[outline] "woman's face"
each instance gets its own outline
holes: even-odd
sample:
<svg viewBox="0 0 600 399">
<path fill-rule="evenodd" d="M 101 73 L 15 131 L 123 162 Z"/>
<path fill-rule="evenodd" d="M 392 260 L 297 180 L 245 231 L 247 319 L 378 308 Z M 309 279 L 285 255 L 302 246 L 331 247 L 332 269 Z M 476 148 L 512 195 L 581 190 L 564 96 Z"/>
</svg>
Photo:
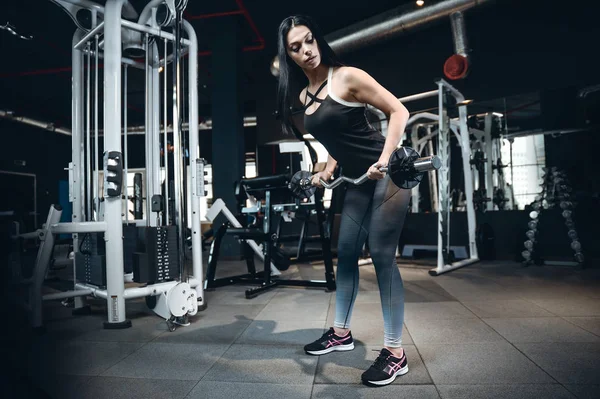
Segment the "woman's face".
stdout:
<svg viewBox="0 0 600 399">
<path fill-rule="evenodd" d="M 294 62 L 303 69 L 315 69 L 321 62 L 321 57 L 317 43 L 313 36 L 312 32 L 305 25 L 298 25 L 291 28 L 287 35 L 287 52 Z"/>
</svg>

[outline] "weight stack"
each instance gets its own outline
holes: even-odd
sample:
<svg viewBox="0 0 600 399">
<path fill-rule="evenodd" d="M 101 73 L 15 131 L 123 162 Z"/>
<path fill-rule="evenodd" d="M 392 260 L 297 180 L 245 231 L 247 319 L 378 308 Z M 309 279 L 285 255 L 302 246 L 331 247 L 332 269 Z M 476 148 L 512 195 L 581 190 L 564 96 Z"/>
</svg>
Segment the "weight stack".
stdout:
<svg viewBox="0 0 600 399">
<path fill-rule="evenodd" d="M 179 276 L 178 257 L 177 234 L 176 226 L 161 226 L 159 227 L 138 227 L 138 251 L 133 254 L 133 265 L 134 281 L 140 283 L 155 283 L 173 280 Z"/>
<path fill-rule="evenodd" d="M 103 233 L 88 233 L 80 235 L 81 239 L 79 250 L 75 253 L 76 269 L 76 280 L 101 287 L 106 287 L 106 276 L 105 243 Z"/>
<path fill-rule="evenodd" d="M 128 274 L 133 272 L 133 262 L 134 254 L 137 250 L 138 240 L 138 229 L 135 224 L 131 223 L 132 224 L 123 224 L 123 244 L 124 266 L 124 273 Z"/>
</svg>

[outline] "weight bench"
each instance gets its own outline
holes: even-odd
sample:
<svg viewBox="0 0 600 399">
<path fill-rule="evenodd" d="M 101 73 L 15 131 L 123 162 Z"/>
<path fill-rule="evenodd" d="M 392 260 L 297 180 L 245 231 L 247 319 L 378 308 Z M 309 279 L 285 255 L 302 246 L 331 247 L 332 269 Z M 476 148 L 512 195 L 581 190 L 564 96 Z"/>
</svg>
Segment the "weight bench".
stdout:
<svg viewBox="0 0 600 399">
<path fill-rule="evenodd" d="M 261 293 L 278 286 L 290 286 L 321 287 L 331 291 L 336 289 L 330 243 L 330 237 L 326 235 L 323 227 L 325 220 L 321 195 L 318 190 L 315 194 L 315 200 L 318 218 L 323 239 L 323 248 L 325 268 L 325 280 L 306 280 L 284 279 L 271 275 L 271 262 L 276 254 L 277 235 L 271 228 L 271 219 L 274 213 L 271 204 L 271 192 L 275 190 L 288 190 L 290 175 L 276 175 L 241 180 L 236 189 L 238 199 L 243 191 L 260 199 L 264 199 L 264 205 L 258 204 L 259 209 L 262 209 L 264 216 L 262 228 L 258 227 L 239 227 L 231 226 L 229 222 L 219 227 L 210 248 L 205 289 L 209 289 L 237 283 L 259 284 L 259 287 L 246 290 L 245 295 L 247 299 L 253 298 Z M 243 242 L 244 256 L 247 265 L 248 273 L 230 277 L 215 279 L 221 241 L 226 234 L 233 235 Z M 250 245 L 252 241 L 262 242 L 262 250 L 264 269 L 257 273 L 254 261 L 254 254 Z"/>
</svg>

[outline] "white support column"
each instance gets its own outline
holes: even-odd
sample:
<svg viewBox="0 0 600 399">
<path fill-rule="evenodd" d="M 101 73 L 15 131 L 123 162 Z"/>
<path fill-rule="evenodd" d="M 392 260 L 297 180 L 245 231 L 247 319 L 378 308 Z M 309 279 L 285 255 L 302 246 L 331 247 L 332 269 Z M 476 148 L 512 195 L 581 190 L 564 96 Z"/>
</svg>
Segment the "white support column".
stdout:
<svg viewBox="0 0 600 399">
<path fill-rule="evenodd" d="M 437 267 L 435 270 L 439 273 L 446 266 L 446 259 L 449 249 L 449 243 L 450 211 L 449 207 L 450 165 L 450 154 L 449 145 L 450 139 L 449 126 L 449 122 L 444 102 L 444 86 L 438 82 L 438 100 L 439 120 L 438 143 L 438 155 L 444 165 L 438 171 L 438 197 L 439 201 L 438 224 L 438 238 Z"/>
<path fill-rule="evenodd" d="M 443 250 L 449 248 L 449 242 L 443 240 L 449 240 L 449 199 L 443 196 L 449 194 L 449 178 L 442 173 L 443 167 L 438 171 L 439 207 L 440 234 L 438 244 L 438 259 L 437 268 L 430 270 L 428 274 L 436 276 L 474 263 L 479 261 L 475 238 L 476 221 L 473 200 L 473 184 L 470 160 L 471 156 L 469 130 L 467 123 L 467 108 L 464 97 L 460 92 L 443 80 L 438 81 L 440 93 L 439 101 L 440 115 L 439 147 L 438 154 L 449 168 L 449 160 L 443 159 L 444 146 L 448 145 L 450 128 L 446 118 L 440 116 L 446 112 L 443 108 L 443 93 L 445 89 L 455 97 L 459 111 L 459 119 L 458 124 L 463 166 L 468 227 L 469 247 L 469 258 L 460 261 L 447 264 L 443 256 Z M 448 137 L 448 141 L 442 140 L 442 136 Z M 442 220 L 447 213 L 448 221 Z"/>
<path fill-rule="evenodd" d="M 494 181 L 493 177 L 494 173 L 493 164 L 493 150 L 492 135 L 493 113 L 490 112 L 485 115 L 484 126 L 484 144 L 486 163 L 485 167 L 486 185 L 486 196 L 493 199 Z M 490 211 L 493 210 L 494 204 L 492 200 L 486 202 L 486 210 Z"/>
<path fill-rule="evenodd" d="M 466 105 L 459 105 L 459 127 L 461 143 L 461 151 L 463 163 L 463 167 L 465 186 L 465 191 L 466 205 L 468 224 L 469 248 L 470 259 L 478 260 L 478 255 L 475 236 L 476 224 L 476 220 L 473 199 L 472 171 L 470 163 L 471 156 L 469 130 L 467 123 L 467 118 L 468 114 Z"/>
<path fill-rule="evenodd" d="M 183 28 L 187 34 L 190 42 L 189 47 L 188 89 L 189 113 L 189 151 L 191 182 L 191 209 L 192 249 L 192 277 L 201 281 L 204 277 L 202 258 L 200 197 L 204 196 L 204 192 L 200 192 L 197 190 L 204 190 L 204 175 L 198 175 L 197 161 L 201 163 L 199 151 L 198 123 L 197 54 L 198 50 L 197 39 L 194 29 L 188 21 L 182 20 Z M 204 285 L 200 284 L 195 287 L 200 308 L 205 304 L 204 295 Z"/>
<path fill-rule="evenodd" d="M 72 161 L 70 166 L 72 179 L 70 194 L 72 205 L 72 215 L 71 219 L 74 224 L 85 221 L 85 205 L 84 201 L 85 195 L 85 166 L 83 132 L 83 123 L 84 113 L 83 106 L 84 92 L 83 69 L 84 63 L 83 52 L 74 46 L 83 39 L 84 32 L 78 29 L 73 36 L 72 63 Z M 76 298 L 74 302 L 74 308 L 79 309 L 86 305 L 84 298 Z M 74 247 L 76 252 L 79 247 L 79 234 L 72 234 Z M 76 262 L 73 258 L 73 276 L 76 276 Z M 74 277 L 74 284 L 77 282 Z"/>
<path fill-rule="evenodd" d="M 107 0 L 105 7 L 104 23 L 105 21 L 104 50 L 104 153 L 115 152 L 121 153 L 121 29 L 121 11 L 124 0 Z M 104 171 L 105 221 L 108 227 L 105 234 L 106 248 L 106 266 L 108 322 L 104 324 L 106 328 L 125 328 L 131 326 L 131 322 L 125 319 L 124 275 L 123 252 L 123 235 L 121 195 L 115 196 L 109 196 L 107 192 L 109 185 L 106 161 L 105 160 Z"/>
<path fill-rule="evenodd" d="M 414 214 L 419 212 L 419 203 L 420 197 L 419 186 L 417 186 L 411 190 L 411 210 Z M 420 146 L 415 144 L 419 141 L 418 135 L 419 125 L 415 123 L 411 130 L 411 141 L 415 150 L 420 154 L 421 154 Z"/>
<path fill-rule="evenodd" d="M 433 170 L 428 172 L 429 174 L 429 184 L 430 192 L 431 208 L 431 212 L 438 212 L 438 198 L 437 194 L 438 192 L 437 175 L 437 171 Z M 433 138 L 431 138 L 427 141 L 428 155 L 434 155 Z M 428 136 L 431 136 L 431 129 L 432 128 L 428 127 Z"/>
<path fill-rule="evenodd" d="M 153 195 L 161 193 L 161 185 L 160 132 L 160 99 L 161 99 L 159 70 L 160 66 L 160 60 L 158 46 L 156 40 L 159 38 L 156 38 L 152 45 L 151 51 L 152 69 L 151 67 L 152 77 L 152 131 L 152 140 L 151 144 L 152 158 L 152 166 L 153 182 L 154 192 L 147 198 L 150 202 Z M 157 226 L 157 213 L 147 216 L 151 219 L 150 226 Z"/>
<path fill-rule="evenodd" d="M 173 139 L 174 191 L 174 197 L 175 201 L 174 210 L 174 219 L 177 230 L 178 242 L 178 262 L 181 279 L 187 273 L 184 254 L 185 226 L 187 217 L 185 207 L 184 186 L 186 183 L 184 180 L 184 170 L 186 163 L 183 157 L 181 119 L 181 78 L 180 73 L 181 41 L 177 42 L 181 35 L 177 33 L 173 51 L 174 56 L 173 61 L 173 90 L 172 95 Z M 179 23 L 179 13 L 175 25 L 176 33 L 180 30 Z"/>
<path fill-rule="evenodd" d="M 144 34 L 145 62 L 145 148 L 145 179 L 144 184 L 146 201 L 145 210 L 145 218 L 149 226 L 156 226 L 151 215 L 151 198 L 154 192 L 154 182 L 153 175 L 155 171 L 152 169 L 154 157 L 152 139 L 153 141 L 153 98 L 152 69 L 151 64 L 152 64 L 149 40 L 149 33 Z"/>
</svg>

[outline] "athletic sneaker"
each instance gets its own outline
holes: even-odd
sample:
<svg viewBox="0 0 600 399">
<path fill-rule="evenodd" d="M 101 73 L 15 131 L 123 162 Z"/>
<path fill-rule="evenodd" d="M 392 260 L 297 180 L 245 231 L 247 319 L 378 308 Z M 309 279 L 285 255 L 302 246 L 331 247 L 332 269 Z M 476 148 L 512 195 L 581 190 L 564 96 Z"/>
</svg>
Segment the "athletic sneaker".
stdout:
<svg viewBox="0 0 600 399">
<path fill-rule="evenodd" d="M 378 386 L 388 385 L 394 381 L 396 377 L 406 374 L 408 371 L 407 359 L 405 350 L 401 358 L 397 358 L 388 350 L 384 348 L 381 351 L 378 357 L 370 368 L 361 375 L 362 382 L 367 385 Z"/>
<path fill-rule="evenodd" d="M 314 355 L 321 355 L 329 353 L 333 351 L 349 351 L 354 349 L 354 344 L 352 336 L 350 331 L 346 336 L 342 337 L 336 334 L 333 328 L 331 328 L 321 336 L 322 337 L 312 343 L 305 345 L 304 349 L 307 354 Z"/>
</svg>

